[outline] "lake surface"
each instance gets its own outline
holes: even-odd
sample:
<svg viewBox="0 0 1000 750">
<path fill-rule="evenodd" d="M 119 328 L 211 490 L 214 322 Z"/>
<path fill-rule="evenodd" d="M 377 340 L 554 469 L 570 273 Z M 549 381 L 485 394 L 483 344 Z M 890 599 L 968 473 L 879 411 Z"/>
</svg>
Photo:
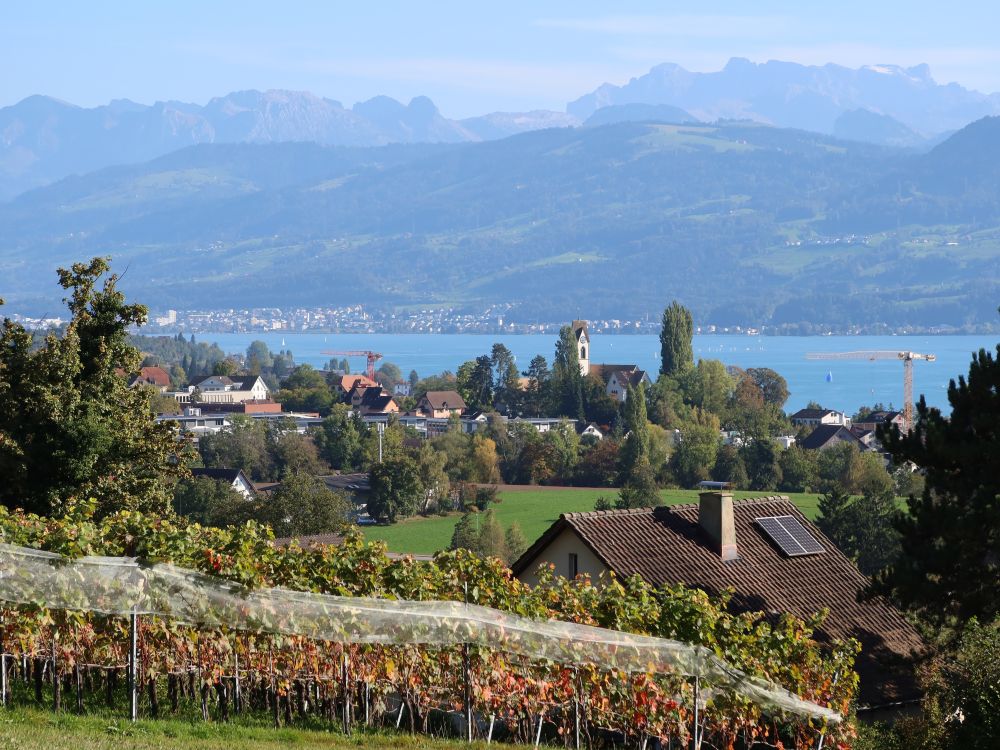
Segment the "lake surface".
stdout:
<svg viewBox="0 0 1000 750">
<path fill-rule="evenodd" d="M 903 350 L 937 354 L 937 362 L 914 362 L 914 393 L 926 395 L 928 403 L 949 412 L 946 390 L 950 379 L 967 374 L 973 351 L 983 348 L 995 352 L 997 336 L 838 336 L 782 337 L 731 335 L 703 335 L 693 337 L 695 357 L 716 359 L 742 367 L 770 367 L 786 377 L 791 394 L 785 409 L 793 412 L 815 399 L 826 407 L 853 413 L 861 405 L 879 402 L 902 407 L 903 369 L 902 362 L 857 360 L 831 361 L 806 360 L 805 353 L 868 350 Z M 322 367 L 334 356 L 322 353 L 327 350 L 372 350 L 383 353 L 384 361 L 394 362 L 406 374 L 415 369 L 422 376 L 455 370 L 463 362 L 489 352 L 494 342 L 503 342 L 514 354 L 522 371 L 536 354 L 542 354 L 551 363 L 556 339 L 554 335 L 395 334 L 275 333 L 203 333 L 196 336 L 199 341 L 216 341 L 226 353 L 244 352 L 252 340 L 264 340 L 272 350 L 291 349 L 297 362 Z M 654 381 L 659 367 L 659 341 L 656 335 L 592 335 L 591 362 L 634 363 L 648 370 Z M 363 357 L 349 358 L 353 372 L 363 371 L 366 363 Z"/>
</svg>

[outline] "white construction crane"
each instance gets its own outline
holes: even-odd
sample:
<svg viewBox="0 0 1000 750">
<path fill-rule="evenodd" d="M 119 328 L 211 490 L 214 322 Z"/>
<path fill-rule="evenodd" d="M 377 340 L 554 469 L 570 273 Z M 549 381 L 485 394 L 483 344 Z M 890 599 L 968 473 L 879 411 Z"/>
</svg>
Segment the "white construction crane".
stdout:
<svg viewBox="0 0 1000 750">
<path fill-rule="evenodd" d="M 913 361 L 918 360 L 925 360 L 931 362 L 936 360 L 936 354 L 925 354 L 908 351 L 860 351 L 829 353 L 806 353 L 806 359 L 819 360 L 832 360 L 863 359 L 871 361 L 882 360 L 902 360 L 904 367 L 904 380 L 903 429 L 906 433 L 911 429 L 913 416 Z"/>
</svg>

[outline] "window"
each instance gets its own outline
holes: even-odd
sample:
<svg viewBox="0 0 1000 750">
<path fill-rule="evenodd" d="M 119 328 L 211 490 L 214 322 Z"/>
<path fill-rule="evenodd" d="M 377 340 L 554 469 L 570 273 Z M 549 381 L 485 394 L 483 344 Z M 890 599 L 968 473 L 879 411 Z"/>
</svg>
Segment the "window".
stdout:
<svg viewBox="0 0 1000 750">
<path fill-rule="evenodd" d="M 578 557 L 577 553 L 569 553 L 568 558 L 568 577 L 571 579 L 575 578 L 578 574 Z"/>
</svg>

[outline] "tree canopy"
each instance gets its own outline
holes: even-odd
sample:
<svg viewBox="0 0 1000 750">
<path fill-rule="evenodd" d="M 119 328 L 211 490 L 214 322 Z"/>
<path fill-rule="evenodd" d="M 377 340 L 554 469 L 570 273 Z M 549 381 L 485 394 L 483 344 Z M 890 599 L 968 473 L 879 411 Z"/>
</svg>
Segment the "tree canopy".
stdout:
<svg viewBox="0 0 1000 750">
<path fill-rule="evenodd" d="M 36 349 L 33 335 L 21 325 L 5 318 L 0 339 L 0 502 L 45 515 L 60 515 L 72 501 L 96 500 L 98 516 L 126 509 L 169 514 L 173 482 L 186 473 L 186 443 L 178 441 L 172 425 L 153 421 L 149 389 L 128 387 L 128 374 L 137 373 L 143 357 L 130 341 L 127 329 L 145 322 L 148 310 L 142 305 L 127 303 L 105 257 L 58 270 L 60 285 L 70 293 L 66 301 L 72 319 L 60 336 L 51 332 Z"/>
<path fill-rule="evenodd" d="M 925 472 L 925 484 L 921 495 L 908 498 L 908 512 L 896 514 L 896 526 L 901 535 L 902 552 L 894 565 L 876 580 L 876 589 L 934 621 L 977 617 L 990 622 L 1000 614 L 1000 477 L 1000 344 L 996 357 L 982 349 L 973 357 L 968 375 L 949 384 L 948 399 L 952 409 L 950 418 L 928 405 L 922 396 L 917 406 L 915 425 L 907 435 L 895 427 L 879 429 L 879 437 L 897 465 L 911 462 Z"/>
<path fill-rule="evenodd" d="M 693 326 L 693 320 L 690 311 L 675 301 L 663 311 L 660 337 L 661 347 L 661 373 L 665 375 L 674 375 L 693 365 L 693 350 L 692 346 Z"/>
</svg>

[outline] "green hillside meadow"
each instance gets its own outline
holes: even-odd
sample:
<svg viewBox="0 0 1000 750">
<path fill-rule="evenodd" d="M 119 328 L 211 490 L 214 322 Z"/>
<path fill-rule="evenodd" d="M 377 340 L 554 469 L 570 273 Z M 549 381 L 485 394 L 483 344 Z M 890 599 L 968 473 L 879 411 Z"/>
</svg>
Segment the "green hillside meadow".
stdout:
<svg viewBox="0 0 1000 750">
<path fill-rule="evenodd" d="M 500 494 L 502 501 L 493 507 L 498 520 L 505 528 L 515 521 L 519 523 L 530 545 L 563 513 L 592 511 L 597 498 L 603 495 L 614 501 L 617 490 L 610 488 L 603 489 L 550 487 L 516 487 L 506 486 Z M 386 541 L 390 551 L 417 554 L 430 554 L 448 548 L 454 528 L 460 518 L 459 513 L 446 516 L 416 517 L 404 520 L 391 526 L 367 527 L 364 532 L 367 538 Z M 813 519 L 818 513 L 818 494 L 804 493 L 788 495 L 808 518 Z M 698 492 L 694 490 L 661 490 L 664 505 L 698 502 Z M 767 493 L 743 491 L 736 491 L 735 498 L 758 497 Z"/>
</svg>

